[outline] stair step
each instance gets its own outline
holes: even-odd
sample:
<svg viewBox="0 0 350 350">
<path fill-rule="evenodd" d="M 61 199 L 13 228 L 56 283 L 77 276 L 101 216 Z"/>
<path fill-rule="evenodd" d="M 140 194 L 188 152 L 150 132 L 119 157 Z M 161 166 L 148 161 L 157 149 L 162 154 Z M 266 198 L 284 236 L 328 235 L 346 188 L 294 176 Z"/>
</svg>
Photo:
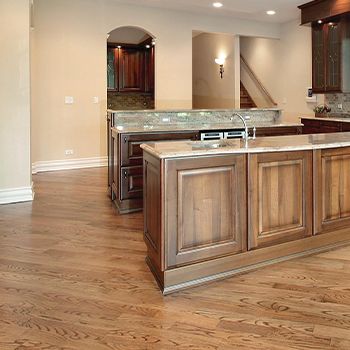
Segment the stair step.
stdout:
<svg viewBox="0 0 350 350">
<path fill-rule="evenodd" d="M 250 96 L 248 92 L 242 83 L 241 81 L 240 86 L 240 102 L 241 108 L 253 108 L 257 107 L 256 105 Z"/>
</svg>

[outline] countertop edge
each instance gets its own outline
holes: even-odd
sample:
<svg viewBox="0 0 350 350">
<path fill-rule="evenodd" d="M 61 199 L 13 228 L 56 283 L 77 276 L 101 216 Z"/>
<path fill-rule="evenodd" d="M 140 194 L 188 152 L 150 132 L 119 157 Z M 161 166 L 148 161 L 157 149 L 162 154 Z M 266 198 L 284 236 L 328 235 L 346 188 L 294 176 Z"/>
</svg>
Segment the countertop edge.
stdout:
<svg viewBox="0 0 350 350">
<path fill-rule="evenodd" d="M 336 133 L 339 134 L 348 134 L 349 138 L 349 141 L 342 141 L 329 143 L 309 144 L 282 146 L 267 146 L 263 147 L 241 148 L 226 147 L 209 149 L 200 149 L 196 150 L 165 152 L 167 151 L 158 152 L 152 147 L 147 144 L 142 144 L 140 147 L 145 151 L 159 159 L 171 159 L 189 157 L 206 156 L 234 154 L 268 153 L 276 152 L 317 150 L 324 149 L 350 147 L 350 132 L 345 133 Z M 280 135 L 276 137 L 265 137 L 259 139 L 269 139 L 281 137 Z M 195 143 L 201 141 L 188 141 L 188 143 Z M 317 134 L 320 135 L 328 135 L 326 134 Z M 176 141 L 180 143 L 184 141 Z"/>
</svg>

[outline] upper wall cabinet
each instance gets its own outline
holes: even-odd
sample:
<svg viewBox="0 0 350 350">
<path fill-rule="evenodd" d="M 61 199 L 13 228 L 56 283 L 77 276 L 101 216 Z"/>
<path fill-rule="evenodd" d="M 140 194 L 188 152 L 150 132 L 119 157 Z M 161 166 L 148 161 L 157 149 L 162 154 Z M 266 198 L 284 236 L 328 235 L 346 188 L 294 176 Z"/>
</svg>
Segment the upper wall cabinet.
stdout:
<svg viewBox="0 0 350 350">
<path fill-rule="evenodd" d="M 135 47 L 117 48 L 109 47 L 107 51 L 107 74 L 108 90 L 112 90 L 120 92 L 153 92 L 154 88 L 154 48 L 153 46 L 148 49 Z"/>
<path fill-rule="evenodd" d="M 350 92 L 350 46 L 349 42 L 350 38 L 350 23 L 348 17 L 321 24 L 316 23 L 312 25 L 312 55 L 313 77 L 313 89 L 316 93 L 339 92 Z"/>
<path fill-rule="evenodd" d="M 312 65 L 313 71 L 312 75 L 313 89 L 315 93 L 340 92 L 350 92 L 350 0 L 314 0 L 300 6 L 301 12 L 301 24 L 312 24 Z"/>
</svg>

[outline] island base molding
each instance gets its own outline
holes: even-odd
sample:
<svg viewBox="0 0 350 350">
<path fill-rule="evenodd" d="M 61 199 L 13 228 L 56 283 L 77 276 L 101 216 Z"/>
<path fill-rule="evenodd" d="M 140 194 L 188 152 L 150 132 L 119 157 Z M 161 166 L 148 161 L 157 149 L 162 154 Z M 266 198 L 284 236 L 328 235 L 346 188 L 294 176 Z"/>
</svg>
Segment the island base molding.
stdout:
<svg viewBox="0 0 350 350">
<path fill-rule="evenodd" d="M 285 261 L 331 250 L 343 246 L 350 245 L 350 229 L 346 228 L 332 232 L 278 245 L 245 252 L 238 255 L 227 256 L 190 265 L 171 269 L 163 272 L 158 270 L 149 257 L 146 258 L 146 262 L 155 278 L 163 294 L 167 295 L 182 290 L 222 279 Z"/>
</svg>

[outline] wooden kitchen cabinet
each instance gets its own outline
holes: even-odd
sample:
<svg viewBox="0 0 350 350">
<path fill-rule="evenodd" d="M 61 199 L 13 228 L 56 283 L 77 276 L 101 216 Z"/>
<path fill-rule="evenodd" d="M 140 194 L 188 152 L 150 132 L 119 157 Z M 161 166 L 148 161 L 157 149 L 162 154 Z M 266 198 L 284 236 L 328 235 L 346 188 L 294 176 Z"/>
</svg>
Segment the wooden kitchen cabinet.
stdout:
<svg viewBox="0 0 350 350">
<path fill-rule="evenodd" d="M 300 126 L 289 126 L 287 127 L 279 127 L 261 128 L 257 128 L 256 131 L 256 136 L 259 137 L 279 136 L 294 135 L 301 134 L 302 132 L 302 127 Z"/>
<path fill-rule="evenodd" d="M 345 122 L 331 121 L 332 120 L 306 119 L 302 118 L 300 122 L 304 125 L 303 128 L 303 134 L 310 134 L 327 133 L 331 133 L 345 131 L 348 126 L 349 123 Z"/>
<path fill-rule="evenodd" d="M 189 264 L 196 262 L 246 251 L 246 155 L 230 155 L 218 157 L 194 158 L 167 160 L 164 169 L 168 176 L 167 184 L 164 189 L 166 206 L 165 210 L 168 218 L 165 229 L 167 238 L 166 247 L 165 268 Z M 146 157 L 145 162 L 145 172 L 147 173 L 148 162 Z M 151 212 L 147 212 L 146 215 L 156 215 Z"/>
<path fill-rule="evenodd" d="M 123 49 L 119 49 L 119 92 L 140 92 L 145 91 L 145 50 L 125 48 L 121 48 Z"/>
<path fill-rule="evenodd" d="M 313 91 L 316 93 L 339 92 L 347 92 L 350 88 L 350 65 L 349 60 L 350 48 L 347 42 L 350 37 L 350 26 L 348 17 L 343 17 L 321 24 L 313 23 L 312 28 L 312 75 Z"/>
<path fill-rule="evenodd" d="M 249 155 L 249 160 L 248 201 L 250 204 L 250 208 L 248 220 L 248 249 L 250 250 L 274 245 L 304 238 L 312 235 L 312 151 L 305 151 L 303 152 L 285 152 L 253 154 Z"/>
<path fill-rule="evenodd" d="M 148 49 L 143 46 L 141 47 L 137 46 L 116 48 L 115 46 L 107 48 L 107 86 L 109 91 L 115 91 L 121 93 L 128 93 L 132 92 L 139 93 L 154 93 L 154 66 L 155 48 L 153 46 Z"/>
<path fill-rule="evenodd" d="M 349 179 L 350 169 L 350 147 L 345 148 L 335 149 L 316 150 L 314 156 L 315 162 L 314 173 L 315 199 L 315 224 L 314 233 L 319 234 L 345 227 L 350 225 L 350 183 Z"/>
<path fill-rule="evenodd" d="M 112 187 L 114 202 L 121 213 L 127 213 L 143 209 L 143 155 L 140 145 L 144 143 L 155 142 L 183 140 L 196 141 L 199 137 L 199 131 L 182 131 L 184 132 L 148 133 L 141 133 L 123 134 L 112 131 L 113 148 L 113 163 L 111 176 L 113 180 Z"/>
</svg>

